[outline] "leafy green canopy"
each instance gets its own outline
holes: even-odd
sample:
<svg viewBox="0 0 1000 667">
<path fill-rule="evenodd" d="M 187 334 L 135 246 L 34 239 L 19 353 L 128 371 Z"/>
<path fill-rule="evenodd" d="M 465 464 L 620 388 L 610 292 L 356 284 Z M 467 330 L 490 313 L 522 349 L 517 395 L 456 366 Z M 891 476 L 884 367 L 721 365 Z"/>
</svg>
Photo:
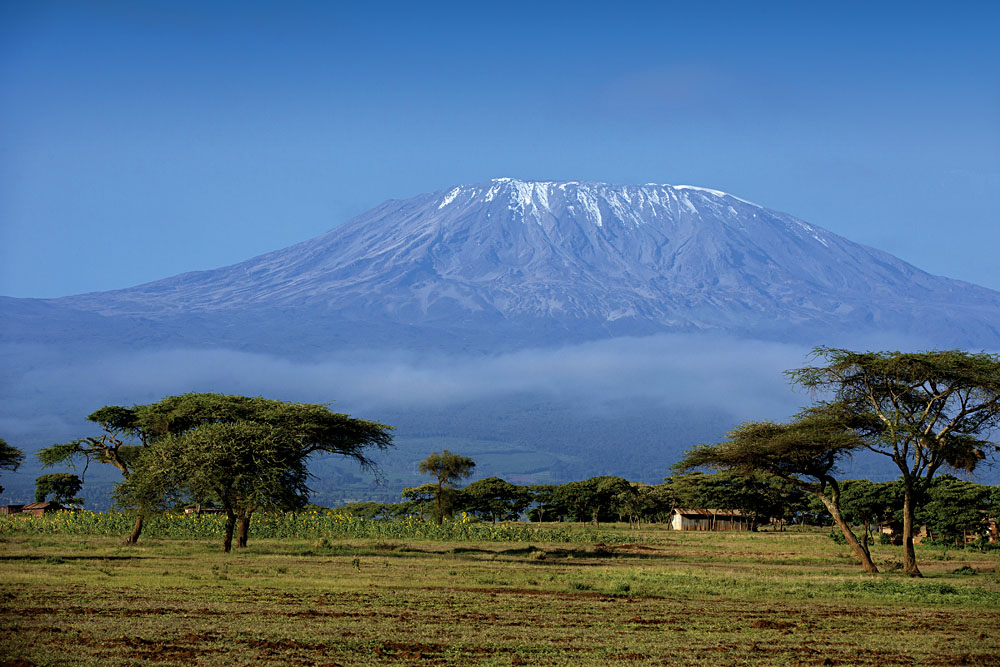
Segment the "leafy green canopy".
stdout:
<svg viewBox="0 0 1000 667">
<path fill-rule="evenodd" d="M 0 437 L 0 470 L 7 470 L 12 472 L 17 470 L 23 460 L 24 456 L 23 452 L 17 448 L 7 444 L 5 440 Z M 4 490 L 0 485 L 0 493 Z"/>
<path fill-rule="evenodd" d="M 972 471 L 988 452 L 998 447 L 986 437 L 1000 424 L 1000 356 L 984 353 L 970 353 L 956 350 L 909 353 L 895 352 L 855 352 L 843 349 L 821 347 L 814 350 L 814 357 L 824 361 L 825 365 L 801 368 L 786 372 L 793 382 L 814 391 L 830 392 L 836 400 L 858 414 L 866 413 L 879 423 L 864 445 L 873 451 L 891 458 L 903 472 L 904 480 L 922 475 L 928 478 L 943 466 Z"/>
<path fill-rule="evenodd" d="M 167 397 L 158 403 L 137 407 L 137 421 L 142 431 L 155 438 L 170 434 L 181 434 L 205 425 L 223 423 L 255 423 L 267 425 L 280 432 L 290 443 L 294 442 L 300 456 L 321 452 L 350 456 L 365 466 L 374 469 L 374 463 L 367 455 L 369 449 L 383 450 L 391 446 L 391 427 L 333 412 L 325 404 L 293 403 L 258 397 L 197 393 Z"/>
<path fill-rule="evenodd" d="M 419 464 L 419 472 L 434 476 L 437 481 L 434 493 L 436 519 L 440 526 L 445 516 L 451 514 L 454 499 L 453 486 L 459 480 L 470 476 L 476 464 L 472 458 L 454 454 L 445 448 L 441 453 L 433 452 Z"/>
<path fill-rule="evenodd" d="M 71 461 L 78 457 L 84 458 L 88 464 L 93 461 L 112 464 L 128 477 L 135 465 L 140 448 L 167 436 L 182 434 L 204 425 L 220 423 L 258 423 L 273 426 L 294 442 L 303 457 L 318 452 L 334 453 L 351 457 L 369 469 L 375 470 L 374 462 L 368 455 L 369 450 L 384 450 L 392 445 L 391 427 L 333 412 L 325 404 L 293 403 L 264 398 L 208 393 L 189 393 L 165 398 L 155 403 L 130 407 L 106 406 L 89 415 L 87 419 L 102 426 L 103 434 L 49 447 L 39 452 L 39 459 L 47 466 Z"/>
<path fill-rule="evenodd" d="M 578 522 L 593 521 L 616 521 L 623 513 L 621 500 L 635 492 L 628 480 L 615 476 L 599 476 L 584 480 L 570 482 L 557 487 L 552 495 L 551 502 L 563 509 L 570 518 Z"/>
<path fill-rule="evenodd" d="M 986 535 L 990 518 L 996 517 L 1000 508 L 1000 487 L 992 487 L 958 479 L 949 475 L 943 475 L 934 479 L 925 492 L 925 498 L 917 512 L 918 520 L 927 526 L 936 539 L 942 539 L 963 545 L 967 535 L 973 537 Z"/>
<path fill-rule="evenodd" d="M 432 452 L 427 458 L 420 462 L 418 469 L 421 473 L 433 475 L 437 480 L 439 485 L 444 487 L 451 486 L 461 479 L 469 477 L 476 465 L 472 458 L 451 453 L 447 448 L 439 452 Z"/>
<path fill-rule="evenodd" d="M 0 469 L 15 472 L 23 460 L 24 454 L 17 448 L 7 444 L 6 441 L 0 438 Z"/>
<path fill-rule="evenodd" d="M 200 503 L 219 503 L 228 513 L 223 549 L 229 552 L 234 528 L 239 521 L 238 546 L 245 547 L 252 514 L 259 509 L 298 509 L 308 502 L 308 459 L 319 452 L 348 456 L 377 473 L 375 464 L 367 451 L 390 447 L 392 427 L 331 412 L 326 405 L 283 402 L 264 398 L 211 394 L 187 394 L 167 398 L 155 404 L 133 407 L 134 419 L 126 422 L 144 443 L 114 495 L 119 506 L 138 508 L 140 518 L 144 512 L 184 500 Z"/>
<path fill-rule="evenodd" d="M 117 497 L 120 503 L 127 505 L 162 505 L 181 497 L 200 503 L 216 503 L 233 512 L 248 514 L 257 509 L 297 510 L 306 503 L 309 489 L 306 483 L 308 475 L 301 447 L 288 433 L 268 424 L 236 422 L 203 424 L 180 434 L 169 434 L 144 450 L 135 471 L 127 482 L 119 487 Z"/>
<path fill-rule="evenodd" d="M 51 496 L 53 501 L 65 505 L 83 505 L 83 499 L 77 496 L 82 487 L 82 481 L 77 475 L 70 473 L 53 473 L 41 475 L 36 479 L 36 488 L 34 496 L 35 502 L 44 502 Z"/>
<path fill-rule="evenodd" d="M 675 468 L 682 471 L 703 467 L 734 470 L 746 473 L 765 472 L 798 484 L 818 484 L 822 486 L 832 481 L 839 461 L 866 445 L 859 432 L 871 429 L 871 424 L 862 416 L 853 414 L 841 404 L 825 404 L 820 407 L 804 411 L 792 423 L 784 424 L 766 421 L 744 423 L 733 429 L 722 443 L 697 446 L 688 451 Z"/>
<path fill-rule="evenodd" d="M 532 502 L 533 498 L 531 492 L 524 487 L 517 486 L 497 477 L 491 477 L 473 482 L 463 489 L 461 495 L 461 504 L 462 508 L 482 518 L 494 521 L 503 520 L 517 520 L 524 511 Z"/>
</svg>

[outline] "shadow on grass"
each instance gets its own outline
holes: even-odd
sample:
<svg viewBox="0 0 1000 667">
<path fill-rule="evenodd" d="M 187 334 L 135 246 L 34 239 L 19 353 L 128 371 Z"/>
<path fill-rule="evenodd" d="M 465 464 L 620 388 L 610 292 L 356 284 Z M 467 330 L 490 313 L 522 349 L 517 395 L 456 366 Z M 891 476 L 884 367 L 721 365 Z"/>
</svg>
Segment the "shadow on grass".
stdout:
<svg viewBox="0 0 1000 667">
<path fill-rule="evenodd" d="M 643 549 L 628 545 L 616 546 L 598 545 L 593 548 L 562 548 L 544 549 L 533 546 L 499 550 L 459 547 L 451 549 L 448 553 L 455 555 L 469 554 L 523 558 L 530 562 L 545 563 L 546 559 L 618 559 L 639 560 L 654 559 L 674 559 L 673 555 L 654 549 Z"/>
<path fill-rule="evenodd" d="M 0 562 L 9 561 L 44 561 L 52 563 L 75 561 L 121 561 L 142 560 L 148 558 L 144 556 L 109 556 L 87 555 L 67 555 L 63 556 L 41 555 L 15 555 L 11 556 L 0 556 Z"/>
</svg>

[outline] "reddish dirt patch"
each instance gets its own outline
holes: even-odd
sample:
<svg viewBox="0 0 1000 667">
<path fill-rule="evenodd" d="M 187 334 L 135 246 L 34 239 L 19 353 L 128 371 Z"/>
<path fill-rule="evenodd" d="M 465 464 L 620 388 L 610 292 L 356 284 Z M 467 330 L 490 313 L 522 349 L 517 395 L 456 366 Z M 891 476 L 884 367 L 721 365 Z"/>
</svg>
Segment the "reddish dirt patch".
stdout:
<svg viewBox="0 0 1000 667">
<path fill-rule="evenodd" d="M 411 660 L 415 659 L 424 660 L 432 659 L 443 650 L 443 646 L 417 643 L 384 642 L 375 647 L 375 654 L 380 658 Z"/>
<path fill-rule="evenodd" d="M 759 619 L 751 623 L 751 627 L 759 629 L 783 629 L 794 628 L 796 624 L 793 622 L 775 621 L 766 619 Z"/>
<path fill-rule="evenodd" d="M 644 619 L 637 615 L 627 621 L 629 623 L 640 625 L 661 625 L 669 623 L 671 621 L 668 619 Z"/>
<path fill-rule="evenodd" d="M 622 544 L 620 545 L 614 545 L 603 547 L 606 549 L 614 552 L 629 553 L 645 553 L 649 554 L 660 553 L 664 553 L 664 550 L 646 545 L 638 544 Z"/>
</svg>

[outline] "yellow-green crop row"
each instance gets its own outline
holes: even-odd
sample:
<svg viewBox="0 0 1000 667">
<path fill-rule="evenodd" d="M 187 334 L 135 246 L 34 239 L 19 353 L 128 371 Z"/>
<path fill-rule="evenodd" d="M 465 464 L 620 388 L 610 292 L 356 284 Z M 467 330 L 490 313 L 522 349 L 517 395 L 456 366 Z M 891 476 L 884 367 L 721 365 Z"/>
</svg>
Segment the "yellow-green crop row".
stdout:
<svg viewBox="0 0 1000 667">
<path fill-rule="evenodd" d="M 606 541 L 632 541 L 628 535 L 563 524 L 544 525 L 516 522 L 491 523 L 478 521 L 463 513 L 460 517 L 445 520 L 439 527 L 435 521 L 414 517 L 395 519 L 368 519 L 333 510 L 314 510 L 301 512 L 257 512 L 251 518 L 250 539 L 418 539 L 481 542 L 536 542 L 540 541 L 588 543 Z M 56 512 L 39 517 L 23 514 L 0 517 L 0 536 L 16 534 L 53 534 L 107 536 L 127 535 L 131 530 L 135 517 L 131 514 L 115 512 L 95 512 L 81 510 Z M 226 517 L 220 514 L 190 514 L 164 513 L 147 517 L 142 534 L 149 537 L 189 539 L 222 538 Z"/>
</svg>

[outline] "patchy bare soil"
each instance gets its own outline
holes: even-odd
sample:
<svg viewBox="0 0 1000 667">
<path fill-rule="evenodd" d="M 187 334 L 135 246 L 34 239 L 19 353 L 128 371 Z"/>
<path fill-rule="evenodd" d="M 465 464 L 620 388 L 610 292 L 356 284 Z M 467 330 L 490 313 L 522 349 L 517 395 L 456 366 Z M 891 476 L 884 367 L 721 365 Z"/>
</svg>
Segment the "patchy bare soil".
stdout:
<svg viewBox="0 0 1000 667">
<path fill-rule="evenodd" d="M 46 558 L 7 560 L 0 588 L 0 619 L 6 631 L 0 640 L 0 667 L 42 665 L 604 665 L 608 664 L 773 665 L 997 665 L 1000 652 L 1000 610 L 989 597 L 999 590 L 988 561 L 971 561 L 976 576 L 930 576 L 920 583 L 892 574 L 871 579 L 832 552 L 823 566 L 788 563 L 789 545 L 761 536 L 749 539 L 750 563 L 724 565 L 695 547 L 675 550 L 663 545 L 598 545 L 585 549 L 555 545 L 516 551 L 493 545 L 451 550 L 433 547 L 360 556 L 348 553 L 281 553 L 280 544 L 225 557 L 208 544 L 185 551 L 153 544 L 141 548 L 143 558 L 84 561 L 71 558 L 85 548 L 69 538 Z M 0 544 L 0 557 L 38 548 L 9 540 Z M 109 540 L 106 548 L 110 556 L 122 548 Z M 817 541 L 818 552 L 832 547 Z"/>
</svg>

